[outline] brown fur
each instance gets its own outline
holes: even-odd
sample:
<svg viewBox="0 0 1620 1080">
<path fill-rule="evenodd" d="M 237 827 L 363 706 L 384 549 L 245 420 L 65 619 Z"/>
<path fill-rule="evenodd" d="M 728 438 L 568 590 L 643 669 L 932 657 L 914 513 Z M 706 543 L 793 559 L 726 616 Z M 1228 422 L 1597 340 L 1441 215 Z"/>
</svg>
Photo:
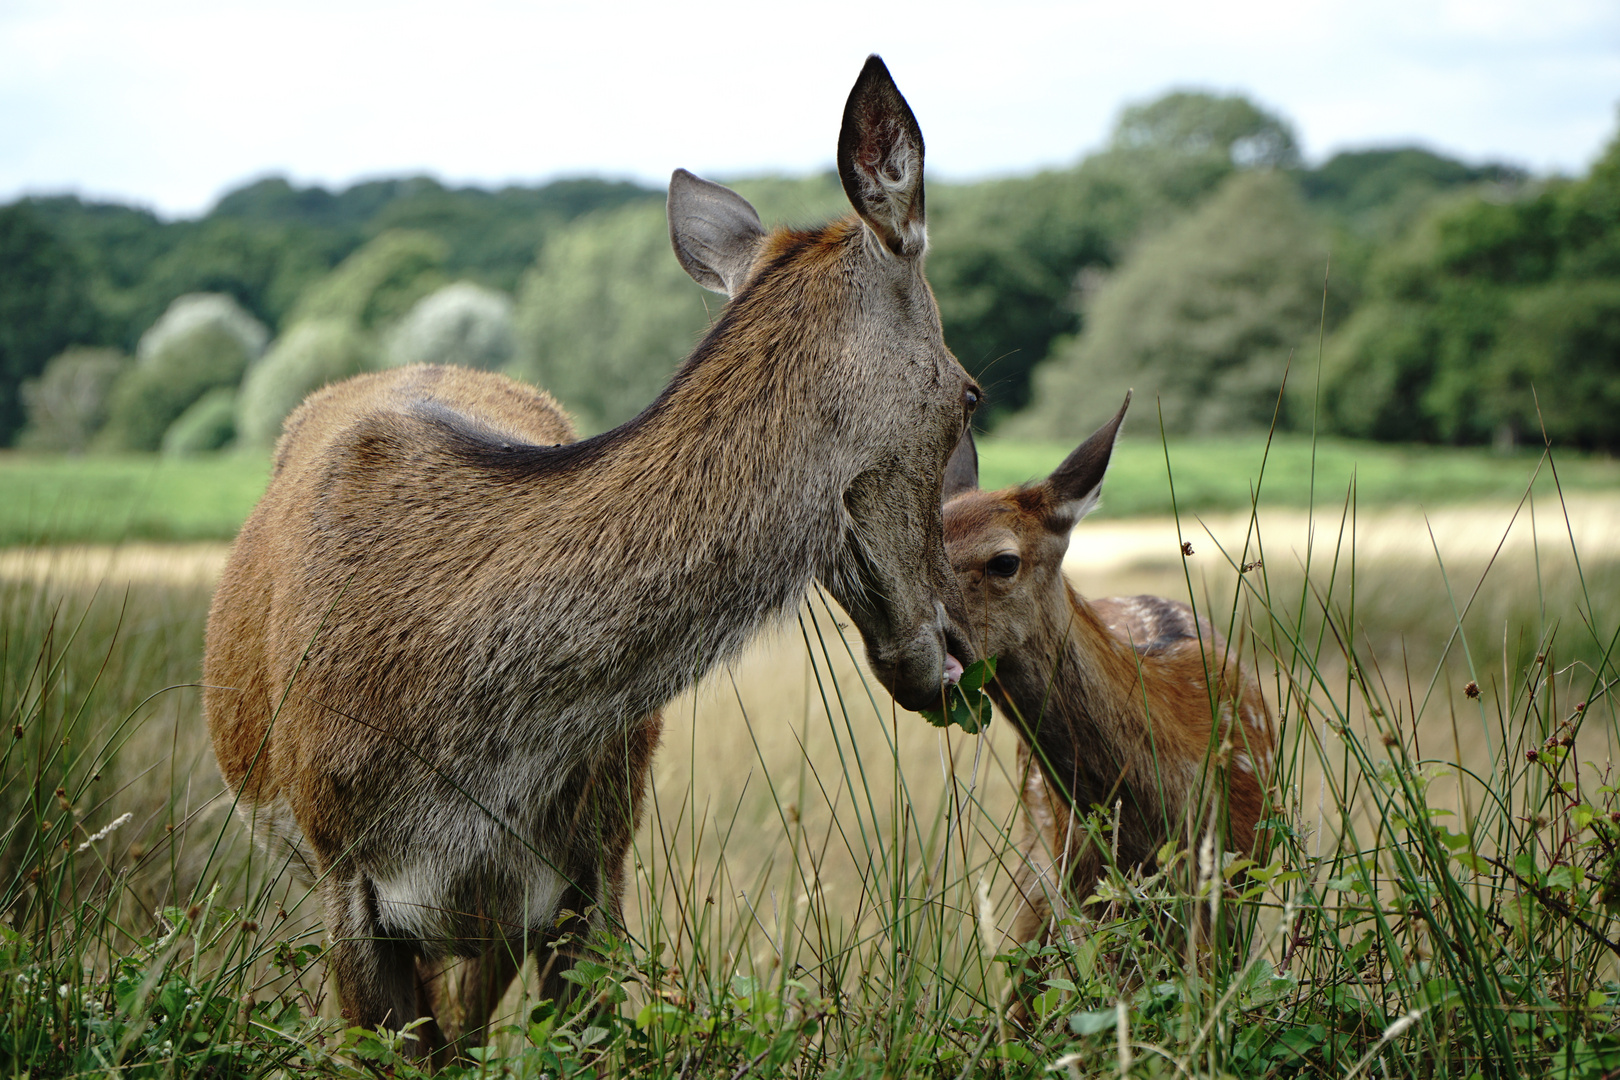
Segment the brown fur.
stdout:
<svg viewBox="0 0 1620 1080">
<path fill-rule="evenodd" d="M 888 188 L 879 208 L 851 192 L 857 215 L 819 230 L 762 234 L 754 211 L 735 194 L 678 171 L 670 188 L 671 234 L 683 267 L 732 301 L 656 402 L 620 429 L 576 443 L 568 419 L 547 395 L 493 374 L 420 366 L 360 377 L 315 393 L 287 421 L 268 492 L 239 535 L 210 613 L 204 699 L 220 769 L 266 848 L 316 885 L 332 940 L 328 963 L 350 1022 L 399 1027 L 454 999 L 465 1029 L 480 1028 L 524 951 L 554 977 L 569 960 L 546 952 L 559 930 L 620 925 L 625 857 L 640 812 L 663 704 L 796 604 L 811 580 L 820 579 L 861 629 L 874 671 L 907 708 L 938 701 L 958 592 L 944 554 L 939 505 L 943 467 L 979 392 L 945 347 L 918 251 L 896 251 L 886 238 L 921 228 L 921 141 L 899 156 L 915 163 L 914 190 Z M 909 110 L 874 57 L 851 96 L 868 95 L 853 146 L 906 136 L 893 110 Z M 424 986 L 446 956 L 471 956 L 456 990 Z M 424 1050 L 441 1037 L 429 1024 Z"/>
<path fill-rule="evenodd" d="M 1068 583 L 1060 569 L 1073 525 L 1094 505 L 1123 410 L 1044 482 L 990 493 L 975 490 L 976 472 L 944 506 L 947 549 L 964 594 L 968 632 L 978 652 L 999 657 L 991 697 L 1018 728 L 1025 830 L 1015 882 L 1022 903 L 1012 932 L 1019 941 L 1049 941 L 1055 930 L 1054 906 L 1078 905 L 1091 895 L 1110 857 L 1079 824 L 1079 817 L 1100 806 L 1112 817 L 1118 803 L 1117 853 L 1120 866 L 1150 866 L 1166 840 L 1198 841 L 1213 813 L 1226 851 L 1248 853 L 1254 848 L 1272 761 L 1272 724 L 1257 681 L 1212 627 L 1186 604 L 1148 595 L 1087 601 Z M 1210 705 L 1213 696 L 1223 719 L 1218 729 Z"/>
</svg>

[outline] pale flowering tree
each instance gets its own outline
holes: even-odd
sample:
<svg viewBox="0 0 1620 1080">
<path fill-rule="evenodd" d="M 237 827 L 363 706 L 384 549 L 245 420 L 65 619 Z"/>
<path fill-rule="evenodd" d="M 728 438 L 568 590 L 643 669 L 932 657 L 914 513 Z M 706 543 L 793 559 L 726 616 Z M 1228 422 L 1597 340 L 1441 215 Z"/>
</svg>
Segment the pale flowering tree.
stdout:
<svg viewBox="0 0 1620 1080">
<path fill-rule="evenodd" d="M 245 310 L 229 295 L 214 293 L 192 293 L 175 299 L 160 318 L 142 335 L 136 350 L 137 360 L 144 364 L 158 362 L 164 354 L 198 334 L 215 333 L 234 340 L 250 364 L 262 355 L 269 341 L 266 327 Z"/>
<path fill-rule="evenodd" d="M 156 323 L 141 337 L 135 362 L 121 376 L 111 392 L 108 420 L 96 439 L 104 448 L 120 450 L 156 450 L 169 426 L 211 389 L 235 386 L 262 355 L 268 336 L 266 329 L 230 297 L 220 294 L 188 294 L 175 300 Z"/>
<path fill-rule="evenodd" d="M 469 282 L 458 282 L 436 290 L 416 303 L 386 338 L 382 359 L 386 366 L 402 366 L 414 363 L 448 364 L 490 370 L 502 369 L 513 360 L 516 348 L 513 320 L 513 300 L 503 293 Z"/>
</svg>

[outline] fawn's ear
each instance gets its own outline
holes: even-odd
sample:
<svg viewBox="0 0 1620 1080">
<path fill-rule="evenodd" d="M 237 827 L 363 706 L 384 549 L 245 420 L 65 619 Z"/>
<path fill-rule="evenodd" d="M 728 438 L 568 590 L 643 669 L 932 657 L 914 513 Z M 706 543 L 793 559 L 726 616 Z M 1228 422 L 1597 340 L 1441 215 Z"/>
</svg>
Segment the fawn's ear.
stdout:
<svg viewBox="0 0 1620 1080">
<path fill-rule="evenodd" d="M 957 495 L 978 489 L 978 469 L 976 449 L 970 424 L 964 430 L 945 467 L 941 502 L 948 502 Z"/>
<path fill-rule="evenodd" d="M 924 146 L 921 131 L 907 102 L 900 93 L 881 58 L 870 55 L 847 100 L 837 151 L 838 171 L 845 191 L 858 215 L 892 253 L 909 259 L 922 255 L 927 246 L 923 180 Z"/>
<path fill-rule="evenodd" d="M 1101 488 L 1115 442 L 1132 396 L 1128 391 L 1124 402 L 1117 413 L 1070 454 L 1045 481 L 1051 501 L 1048 524 L 1055 531 L 1066 532 L 1098 505 Z"/>
<path fill-rule="evenodd" d="M 672 174 L 668 196 L 668 220 L 672 244 L 683 269 L 703 287 L 735 297 L 757 255 L 764 231 L 756 211 L 747 201 L 729 188 L 701 179 L 681 168 Z"/>
</svg>

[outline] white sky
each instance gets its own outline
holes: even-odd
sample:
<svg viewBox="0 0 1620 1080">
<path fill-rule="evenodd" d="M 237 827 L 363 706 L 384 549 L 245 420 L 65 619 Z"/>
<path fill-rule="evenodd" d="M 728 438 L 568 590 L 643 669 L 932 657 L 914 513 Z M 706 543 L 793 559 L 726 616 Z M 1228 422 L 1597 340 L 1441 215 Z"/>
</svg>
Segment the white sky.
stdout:
<svg viewBox="0 0 1620 1080">
<path fill-rule="evenodd" d="M 1542 171 L 1580 172 L 1615 132 L 1620 94 L 1620 2 L 1612 0 L 1167 0 L 1157 3 L 1110 0 L 821 4 L 604 2 L 563 4 L 465 0 L 452 6 L 395 0 L 314 0 L 244 4 L 228 0 L 0 0 L 0 199 L 63 190 L 142 203 L 173 215 L 199 213 L 226 190 L 267 172 L 335 186 L 374 176 L 427 172 L 453 183 L 535 182 L 560 175 L 607 174 L 662 184 L 675 165 L 716 176 L 830 167 L 843 100 L 867 52 L 880 51 L 920 119 L 934 177 L 973 178 L 1068 163 L 1102 143 L 1120 107 L 1180 86 L 1244 92 L 1293 123 L 1312 162 L 1339 149 L 1415 141 L 1469 160 L 1501 159 Z"/>
</svg>

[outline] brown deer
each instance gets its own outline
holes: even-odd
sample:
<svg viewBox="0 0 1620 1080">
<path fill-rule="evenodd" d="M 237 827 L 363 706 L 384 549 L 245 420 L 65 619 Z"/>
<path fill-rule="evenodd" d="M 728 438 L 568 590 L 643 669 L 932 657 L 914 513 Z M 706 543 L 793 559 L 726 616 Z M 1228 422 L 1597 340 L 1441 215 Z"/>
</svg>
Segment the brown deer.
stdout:
<svg viewBox="0 0 1620 1080">
<path fill-rule="evenodd" d="M 875 55 L 847 98 L 837 164 L 855 213 L 816 230 L 764 232 L 753 208 L 734 192 L 677 170 L 668 191 L 674 253 L 694 280 L 729 297 L 717 321 L 648 409 L 619 428 L 581 442 L 551 397 L 492 373 L 419 366 L 359 377 L 315 393 L 286 421 L 268 490 L 239 535 L 211 610 L 205 660 L 205 704 L 219 767 L 260 841 L 316 886 L 331 941 L 327 965 L 350 1023 L 399 1029 L 425 1017 L 419 1051 L 440 1040 L 426 983 L 445 956 L 481 957 L 463 980 L 469 1029 L 481 1026 L 524 952 L 535 951 L 548 997 L 570 958 L 534 944 L 621 923 L 624 864 L 660 731 L 659 708 L 797 604 L 812 580 L 822 582 L 859 627 L 874 674 L 908 710 L 935 704 L 972 654 L 945 614 L 960 598 L 944 552 L 940 504 L 943 469 L 981 393 L 944 344 L 936 304 L 924 277 L 923 139 L 912 112 Z"/>
<path fill-rule="evenodd" d="M 1167 839 L 1198 840 L 1211 820 L 1223 825 L 1224 851 L 1248 853 L 1254 848 L 1272 762 L 1273 726 L 1257 680 L 1209 624 L 1186 604 L 1150 595 L 1087 601 L 1066 581 L 1061 568 L 1073 528 L 1095 505 L 1129 398 L 1116 415 L 1075 450 L 1043 481 L 993 492 L 977 491 L 976 451 L 967 432 L 947 467 L 944 514 L 948 554 L 964 594 L 967 632 L 977 652 L 999 658 L 989 693 L 1020 734 L 1019 768 L 1025 827 L 1015 879 L 1021 905 L 1012 931 L 1018 942 L 1049 941 L 1055 930 L 1054 902 L 1078 908 L 1092 893 L 1112 855 L 1101 844 L 1114 844 L 1119 865 L 1150 867 Z M 1112 818 L 1118 805 L 1116 835 L 1099 843 L 1080 821 L 1097 806 Z"/>
</svg>

